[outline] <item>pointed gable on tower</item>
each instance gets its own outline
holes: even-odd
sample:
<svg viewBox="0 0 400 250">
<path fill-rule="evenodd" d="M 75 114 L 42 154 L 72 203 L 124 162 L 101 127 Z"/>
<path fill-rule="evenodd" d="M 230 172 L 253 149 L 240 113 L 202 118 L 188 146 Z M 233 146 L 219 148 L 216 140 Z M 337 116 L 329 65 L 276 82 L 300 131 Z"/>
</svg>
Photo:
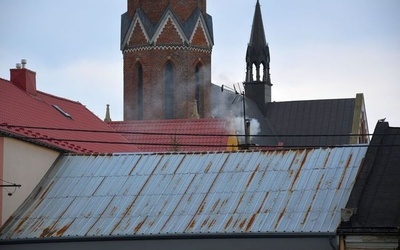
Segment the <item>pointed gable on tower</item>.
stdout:
<svg viewBox="0 0 400 250">
<path fill-rule="evenodd" d="M 210 43 L 206 36 L 206 34 L 204 26 L 200 19 L 199 20 L 197 23 L 197 25 L 190 40 L 190 42 L 192 46 L 201 47 L 206 47 L 210 46 Z"/>
<path fill-rule="evenodd" d="M 154 39 L 154 43 L 157 44 L 184 44 L 186 40 L 182 29 L 181 29 L 179 24 L 175 17 L 173 16 L 172 12 L 168 12 L 163 19 L 156 32 Z"/>
<path fill-rule="evenodd" d="M 134 24 L 133 29 L 130 36 L 129 43 L 127 44 L 133 44 L 137 46 L 145 45 L 149 43 L 147 36 L 146 38 L 146 33 L 143 28 L 143 27 L 140 22 L 140 19 L 137 19 L 136 23 Z"/>
</svg>

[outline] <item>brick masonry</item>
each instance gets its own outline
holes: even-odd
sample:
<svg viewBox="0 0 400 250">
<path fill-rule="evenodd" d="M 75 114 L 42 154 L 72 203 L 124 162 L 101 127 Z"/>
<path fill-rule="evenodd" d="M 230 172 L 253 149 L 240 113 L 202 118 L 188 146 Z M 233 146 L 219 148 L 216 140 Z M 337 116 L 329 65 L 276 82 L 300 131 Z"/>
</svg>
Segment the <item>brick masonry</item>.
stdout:
<svg viewBox="0 0 400 250">
<path fill-rule="evenodd" d="M 205 13 L 206 1 L 201 0 L 169 1 L 162 0 L 132 1 L 128 0 L 128 12 L 134 22 L 133 18 L 136 13 L 136 9 L 140 7 L 155 26 L 155 30 L 160 31 L 152 37 L 146 36 L 142 26 L 138 22 L 131 24 L 135 27 L 130 31 L 128 44 L 123 48 L 124 64 L 124 120 L 139 120 L 139 93 L 138 84 L 139 80 L 138 69 L 140 64 L 143 71 L 143 120 L 156 120 L 165 119 L 165 66 L 170 61 L 173 65 L 174 71 L 173 75 L 174 83 L 174 119 L 187 119 L 193 117 L 194 104 L 196 93 L 196 67 L 200 67 L 200 96 L 198 105 L 200 117 L 207 118 L 211 117 L 210 102 L 211 76 L 211 58 L 212 42 L 207 36 L 207 26 L 198 21 L 190 37 L 184 38 L 185 34 L 179 31 L 183 29 L 181 25 L 199 8 L 204 18 Z M 160 20 L 168 10 L 172 10 L 174 17 L 179 20 L 176 24 L 173 19 L 169 17 L 164 20 Z"/>
</svg>

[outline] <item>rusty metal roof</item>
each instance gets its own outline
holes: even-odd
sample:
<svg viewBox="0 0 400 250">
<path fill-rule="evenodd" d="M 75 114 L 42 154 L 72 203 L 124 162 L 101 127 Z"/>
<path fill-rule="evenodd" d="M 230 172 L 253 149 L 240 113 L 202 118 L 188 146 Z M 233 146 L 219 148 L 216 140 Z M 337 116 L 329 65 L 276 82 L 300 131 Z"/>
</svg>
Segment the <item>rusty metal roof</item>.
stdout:
<svg viewBox="0 0 400 250">
<path fill-rule="evenodd" d="M 342 148 L 246 152 L 223 152 L 163 154 L 131 154 L 86 156 L 68 155 L 61 158 L 49 172 L 23 205 L 3 227 L 0 232 L 0 239 L 16 239 L 58 237 L 138 236 L 147 235 L 161 235 L 247 233 L 333 233 L 339 225 L 341 209 L 345 207 L 366 152 L 366 147 L 348 147 Z"/>
</svg>

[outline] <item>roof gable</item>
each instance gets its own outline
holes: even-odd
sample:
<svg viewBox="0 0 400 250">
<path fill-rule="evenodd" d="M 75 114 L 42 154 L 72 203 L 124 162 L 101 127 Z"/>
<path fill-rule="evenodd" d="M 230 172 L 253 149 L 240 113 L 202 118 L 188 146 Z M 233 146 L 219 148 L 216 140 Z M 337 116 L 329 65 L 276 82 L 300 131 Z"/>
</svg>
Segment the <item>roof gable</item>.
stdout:
<svg viewBox="0 0 400 250">
<path fill-rule="evenodd" d="M 366 151 L 365 147 L 304 150 L 247 152 L 183 154 L 141 154 L 119 155 L 65 156 L 61 158 L 33 192 L 23 205 L 2 228 L 0 232 L 0 239 L 24 239 L 58 237 L 94 237 L 103 235 L 116 236 L 171 235 L 196 234 L 257 233 L 334 233 L 340 222 L 341 209 L 344 208 Z"/>
<path fill-rule="evenodd" d="M 0 132 L 21 139 L 63 151 L 71 152 L 84 153 L 103 152 L 101 153 L 124 152 L 133 152 L 138 150 L 135 146 L 129 144 L 127 140 L 114 131 L 79 102 L 75 102 L 38 91 L 35 96 L 30 95 L 26 92 L 19 89 L 12 83 L 8 81 L 0 79 Z M 96 133 L 89 131 L 105 131 L 102 133 L 96 132 Z"/>
</svg>

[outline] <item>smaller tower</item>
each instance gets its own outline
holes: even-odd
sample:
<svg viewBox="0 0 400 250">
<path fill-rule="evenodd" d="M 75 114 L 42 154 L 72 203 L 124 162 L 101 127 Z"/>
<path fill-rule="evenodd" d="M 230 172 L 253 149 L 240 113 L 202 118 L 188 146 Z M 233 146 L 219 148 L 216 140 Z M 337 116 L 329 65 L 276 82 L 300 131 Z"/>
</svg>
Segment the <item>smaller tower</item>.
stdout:
<svg viewBox="0 0 400 250">
<path fill-rule="evenodd" d="M 245 89 L 246 97 L 252 100 L 257 104 L 261 111 L 265 114 L 266 104 L 271 101 L 271 89 L 272 85 L 270 77 L 270 57 L 269 48 L 266 40 L 262 18 L 259 0 L 257 0 L 250 39 L 247 50 L 246 57 L 246 72 Z"/>
</svg>

